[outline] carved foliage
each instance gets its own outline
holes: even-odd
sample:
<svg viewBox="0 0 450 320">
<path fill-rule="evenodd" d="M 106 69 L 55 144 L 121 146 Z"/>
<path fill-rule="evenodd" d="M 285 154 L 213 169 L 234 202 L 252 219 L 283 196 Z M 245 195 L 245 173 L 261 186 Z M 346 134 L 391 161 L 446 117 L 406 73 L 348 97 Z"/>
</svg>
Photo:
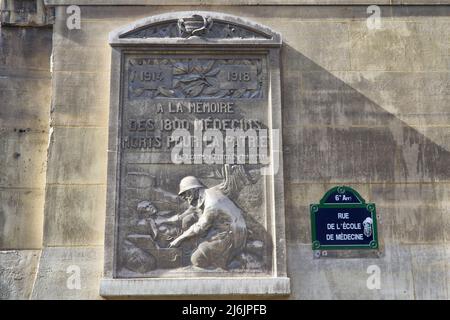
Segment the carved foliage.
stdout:
<svg viewBox="0 0 450 320">
<path fill-rule="evenodd" d="M 130 99 L 137 98 L 216 98 L 251 99 L 263 97 L 264 68 L 262 59 L 214 59 L 178 58 L 174 59 L 164 58 L 130 58 L 129 63 L 129 73 L 128 86 Z"/>
</svg>

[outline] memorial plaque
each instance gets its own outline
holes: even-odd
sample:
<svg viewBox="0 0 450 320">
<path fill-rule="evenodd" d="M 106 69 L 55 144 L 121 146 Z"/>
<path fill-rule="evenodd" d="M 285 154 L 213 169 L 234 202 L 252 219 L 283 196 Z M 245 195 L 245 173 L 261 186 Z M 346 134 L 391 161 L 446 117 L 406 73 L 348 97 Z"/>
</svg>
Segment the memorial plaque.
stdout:
<svg viewBox="0 0 450 320">
<path fill-rule="evenodd" d="M 328 191 L 318 204 L 311 204 L 312 250 L 337 250 L 360 249 L 378 249 L 377 221 L 375 204 L 366 202 L 356 191 L 351 188 L 343 186 L 344 187 L 336 187 Z"/>
<path fill-rule="evenodd" d="M 180 12 L 146 18 L 111 33 L 112 59 L 107 209 L 104 277 L 101 284 L 101 295 L 108 296 L 184 295 L 191 294 L 289 294 L 289 280 L 286 275 L 284 221 L 283 172 L 281 154 L 281 128 L 279 54 L 281 43 L 280 35 L 266 27 L 232 16 L 210 12 Z"/>
</svg>

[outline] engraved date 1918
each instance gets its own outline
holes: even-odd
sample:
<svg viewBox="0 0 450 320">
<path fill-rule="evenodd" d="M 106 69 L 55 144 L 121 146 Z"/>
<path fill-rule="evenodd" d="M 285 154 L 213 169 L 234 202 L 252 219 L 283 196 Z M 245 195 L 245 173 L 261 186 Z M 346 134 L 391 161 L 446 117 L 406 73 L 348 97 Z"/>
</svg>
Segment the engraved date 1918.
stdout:
<svg viewBox="0 0 450 320">
<path fill-rule="evenodd" d="M 251 72 L 229 72 L 231 71 L 227 72 L 227 80 L 230 81 L 243 81 L 248 82 L 251 80 L 250 73 Z"/>
</svg>

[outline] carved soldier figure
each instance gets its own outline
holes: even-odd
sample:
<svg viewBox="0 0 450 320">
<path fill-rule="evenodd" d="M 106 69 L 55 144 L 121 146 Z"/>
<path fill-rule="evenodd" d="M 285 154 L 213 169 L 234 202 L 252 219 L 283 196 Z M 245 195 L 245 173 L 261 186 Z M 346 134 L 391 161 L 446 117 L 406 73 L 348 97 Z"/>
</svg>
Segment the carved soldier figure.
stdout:
<svg viewBox="0 0 450 320">
<path fill-rule="evenodd" d="M 191 261 L 194 266 L 205 268 L 218 268 L 227 269 L 228 265 L 236 254 L 240 253 L 245 245 L 247 229 L 243 214 L 241 209 L 221 191 L 220 186 L 216 186 L 211 188 L 207 188 L 195 177 L 189 176 L 181 179 L 179 194 L 195 211 L 200 212 L 198 221 L 193 224 L 177 238 L 170 243 L 170 247 L 176 247 L 184 240 L 191 237 L 206 234 L 206 236 L 193 253 L 191 257 Z M 175 219 L 181 219 L 180 215 Z"/>
</svg>

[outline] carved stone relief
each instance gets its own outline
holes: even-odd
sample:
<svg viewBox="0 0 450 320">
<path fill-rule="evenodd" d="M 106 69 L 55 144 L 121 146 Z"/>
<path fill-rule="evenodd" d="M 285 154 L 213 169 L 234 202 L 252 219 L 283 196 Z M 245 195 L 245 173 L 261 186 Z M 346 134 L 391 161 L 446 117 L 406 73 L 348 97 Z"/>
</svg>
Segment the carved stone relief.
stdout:
<svg viewBox="0 0 450 320">
<path fill-rule="evenodd" d="M 208 16 L 195 14 L 190 17 L 181 18 L 175 21 L 168 22 L 157 24 L 123 35 L 122 38 L 187 38 L 196 36 L 208 39 L 269 39 L 271 37 L 261 32 L 257 32 L 236 24 L 231 23 L 214 19 Z"/>
<path fill-rule="evenodd" d="M 101 284 L 105 295 L 174 293 L 189 294 L 199 279 L 219 278 L 231 285 L 213 291 L 263 294 L 268 291 L 283 294 L 289 291 L 289 281 L 285 271 L 284 226 L 282 167 L 272 174 L 263 173 L 276 161 L 273 151 L 275 140 L 266 133 L 281 128 L 280 115 L 279 58 L 280 36 L 269 29 L 234 17 L 215 13 L 190 12 L 169 14 L 144 19 L 111 33 L 110 42 L 113 47 L 110 123 L 107 230 L 106 235 L 105 276 Z M 243 149 L 237 145 L 229 146 L 226 141 L 236 133 L 233 143 L 244 141 Z M 175 284 L 170 291 L 156 278 Z M 180 163 L 175 156 L 178 148 L 184 158 Z M 204 160 L 214 150 L 214 162 Z M 177 136 L 181 131 L 189 138 L 184 140 Z M 251 162 L 260 157 L 269 160 L 265 162 Z M 260 286 L 267 279 L 267 287 Z"/>
<path fill-rule="evenodd" d="M 266 244 L 270 239 L 264 228 L 263 186 L 259 171 L 242 165 L 202 168 L 198 167 L 194 170 L 198 177 L 193 176 L 177 177 L 192 173 L 192 168 L 175 173 L 163 168 L 150 170 L 146 165 L 129 166 L 127 175 L 128 185 L 124 200 L 130 213 L 121 219 L 119 253 L 121 259 L 119 275 L 129 277 L 139 277 L 143 275 L 151 275 L 155 269 L 172 269 L 180 271 L 197 270 L 220 272 L 267 272 L 270 267 L 270 254 Z M 173 178 L 167 179 L 169 173 Z M 205 185 L 206 180 L 211 187 Z M 179 179 L 179 184 L 173 183 Z"/>
<path fill-rule="evenodd" d="M 130 98 L 151 98 L 155 99 L 172 98 L 221 98 L 244 99 L 257 99 L 263 97 L 262 83 L 264 79 L 263 70 L 263 61 L 259 59 L 214 59 L 208 58 L 202 59 L 193 57 L 185 58 L 158 58 L 137 58 L 129 60 L 129 92 Z"/>
</svg>

